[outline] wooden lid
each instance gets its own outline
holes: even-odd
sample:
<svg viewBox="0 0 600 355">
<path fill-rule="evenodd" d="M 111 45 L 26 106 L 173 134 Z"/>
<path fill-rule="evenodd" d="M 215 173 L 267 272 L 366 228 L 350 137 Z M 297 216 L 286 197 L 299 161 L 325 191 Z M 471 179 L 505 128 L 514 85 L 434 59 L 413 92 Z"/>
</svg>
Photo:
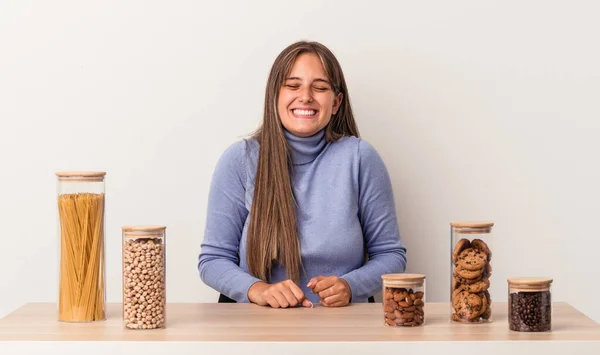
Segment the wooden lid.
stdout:
<svg viewBox="0 0 600 355">
<path fill-rule="evenodd" d="M 467 222 L 464 221 L 460 222 L 452 222 L 449 224 L 453 227 L 460 228 L 483 228 L 488 229 L 494 226 L 494 222 Z"/>
<path fill-rule="evenodd" d="M 166 226 L 154 225 L 143 225 L 141 226 L 123 226 L 122 229 L 125 232 L 158 232 L 166 230 Z"/>
<path fill-rule="evenodd" d="M 425 275 L 419 274 L 418 274 L 396 273 L 398 274 L 385 274 L 381 276 L 382 279 L 386 281 L 393 281 L 414 282 L 422 282 L 426 277 Z"/>
<path fill-rule="evenodd" d="M 518 278 L 511 278 L 507 279 L 509 287 L 509 292 L 534 292 L 549 291 L 552 279 L 548 278 L 524 277 Z"/>
<path fill-rule="evenodd" d="M 82 182 L 85 181 L 103 181 L 103 180 L 107 172 L 91 172 L 76 171 L 72 172 L 56 172 L 57 177 L 62 181 Z"/>
<path fill-rule="evenodd" d="M 492 228 L 495 224 L 492 222 L 467 222 L 463 221 L 461 222 L 451 222 L 450 224 L 454 232 L 465 234 L 481 234 L 490 233 Z"/>
<path fill-rule="evenodd" d="M 510 285 L 525 286 L 549 286 L 553 281 L 554 280 L 550 278 L 530 277 L 517 277 L 513 278 L 508 278 L 507 280 Z"/>
</svg>

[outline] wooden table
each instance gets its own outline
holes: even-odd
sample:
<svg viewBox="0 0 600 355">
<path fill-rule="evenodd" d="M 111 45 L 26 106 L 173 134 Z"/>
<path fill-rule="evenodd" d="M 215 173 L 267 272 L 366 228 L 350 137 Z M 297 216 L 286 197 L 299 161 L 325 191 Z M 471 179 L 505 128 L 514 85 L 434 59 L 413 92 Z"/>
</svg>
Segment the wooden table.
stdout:
<svg viewBox="0 0 600 355">
<path fill-rule="evenodd" d="M 167 304 L 167 328 L 156 330 L 128 330 L 123 328 L 120 304 L 107 304 L 107 321 L 91 323 L 65 323 L 57 321 L 56 305 L 52 303 L 29 303 L 0 320 L 0 354 L 45 354 L 54 349 L 62 354 L 186 354 L 255 354 L 277 353 L 288 354 L 375 354 L 390 351 L 403 352 L 408 351 L 447 354 L 461 354 L 477 352 L 481 354 L 526 354 L 534 351 L 538 354 L 600 354 L 600 325 L 565 303 L 553 304 L 552 332 L 540 333 L 522 333 L 510 331 L 508 327 L 506 303 L 493 303 L 494 322 L 490 324 L 468 325 L 450 323 L 448 315 L 449 303 L 427 303 L 425 307 L 426 326 L 413 328 L 395 328 L 384 326 L 381 304 L 356 304 L 341 308 L 326 308 L 318 306 L 314 308 L 274 309 L 248 304 L 217 304 L 211 303 Z"/>
</svg>

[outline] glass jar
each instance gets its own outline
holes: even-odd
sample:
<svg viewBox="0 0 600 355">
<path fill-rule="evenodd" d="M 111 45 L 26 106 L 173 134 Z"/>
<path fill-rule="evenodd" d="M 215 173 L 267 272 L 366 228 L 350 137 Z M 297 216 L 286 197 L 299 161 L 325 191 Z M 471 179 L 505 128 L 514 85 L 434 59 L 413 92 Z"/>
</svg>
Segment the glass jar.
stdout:
<svg viewBox="0 0 600 355">
<path fill-rule="evenodd" d="M 105 278 L 105 172 L 57 172 L 57 207 L 59 250 L 58 320 L 68 322 L 84 322 L 101 321 L 106 319 L 105 309 L 106 301 Z"/>
<path fill-rule="evenodd" d="M 481 323 L 492 322 L 492 301 L 490 297 L 492 269 L 492 246 L 491 233 L 494 222 L 451 222 L 451 246 L 450 250 L 451 258 L 451 321 L 461 323 Z"/>
<path fill-rule="evenodd" d="M 424 313 L 425 299 L 425 275 L 417 274 L 386 274 L 381 276 L 383 281 L 382 292 L 383 298 L 384 324 L 391 326 L 402 326 L 406 327 L 423 326 L 425 319 Z"/>
<path fill-rule="evenodd" d="M 551 284 L 553 280 L 549 278 L 511 278 L 507 280 L 508 282 L 508 311 L 509 329 L 514 331 L 525 332 L 544 332 L 551 331 L 551 317 L 552 313 L 551 292 Z"/>
<path fill-rule="evenodd" d="M 124 327 L 128 329 L 157 329 L 166 327 L 166 226 L 124 226 L 122 230 L 123 243 L 122 250 L 123 290 L 122 294 Z"/>
</svg>

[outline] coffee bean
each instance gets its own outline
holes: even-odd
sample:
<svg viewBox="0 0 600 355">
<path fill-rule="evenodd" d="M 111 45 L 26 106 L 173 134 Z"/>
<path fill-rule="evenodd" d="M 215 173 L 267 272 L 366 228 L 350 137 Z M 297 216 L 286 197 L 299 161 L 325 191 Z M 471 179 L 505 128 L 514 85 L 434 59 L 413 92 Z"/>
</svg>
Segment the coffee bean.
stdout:
<svg viewBox="0 0 600 355">
<path fill-rule="evenodd" d="M 551 330 L 551 296 L 550 291 L 542 291 L 538 292 L 521 292 L 511 293 L 509 299 L 509 329 L 522 332 L 542 332 Z"/>
</svg>

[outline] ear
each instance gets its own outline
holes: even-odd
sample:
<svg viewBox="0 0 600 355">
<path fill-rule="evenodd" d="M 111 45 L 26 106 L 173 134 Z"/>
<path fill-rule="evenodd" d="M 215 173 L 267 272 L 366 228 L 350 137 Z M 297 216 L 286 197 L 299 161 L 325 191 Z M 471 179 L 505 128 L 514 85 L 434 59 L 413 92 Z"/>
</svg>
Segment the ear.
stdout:
<svg viewBox="0 0 600 355">
<path fill-rule="evenodd" d="M 339 93 L 334 100 L 333 104 L 332 113 L 332 114 L 336 114 L 340 107 L 343 99 L 343 94 L 341 93 Z"/>
</svg>

